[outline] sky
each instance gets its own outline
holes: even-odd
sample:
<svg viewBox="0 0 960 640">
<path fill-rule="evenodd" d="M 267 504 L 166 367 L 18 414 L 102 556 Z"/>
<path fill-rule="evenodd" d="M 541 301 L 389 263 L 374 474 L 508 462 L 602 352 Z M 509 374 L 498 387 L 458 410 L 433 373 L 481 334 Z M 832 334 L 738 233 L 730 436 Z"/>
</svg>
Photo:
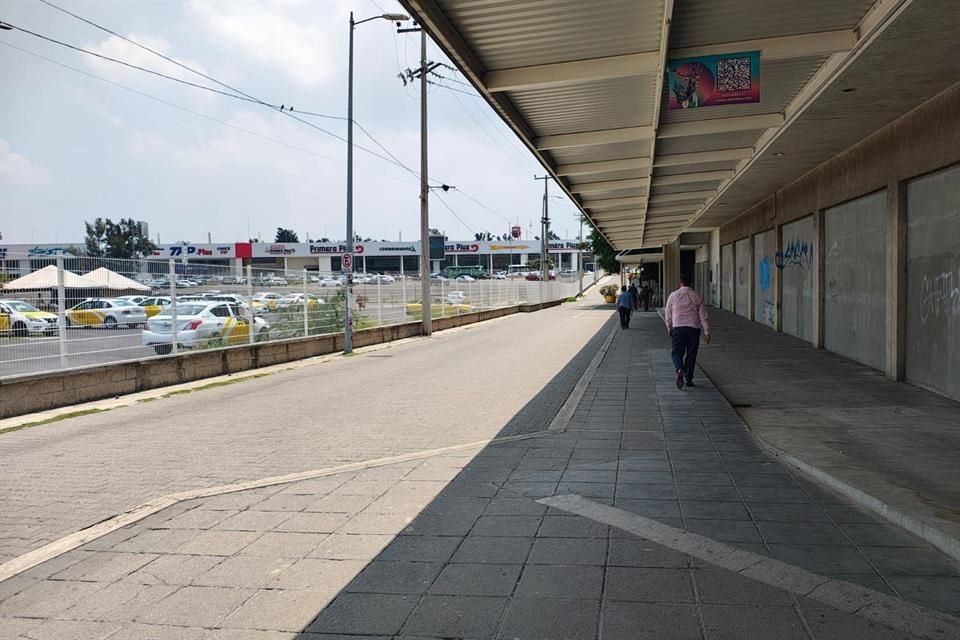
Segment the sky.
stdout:
<svg viewBox="0 0 960 640">
<path fill-rule="evenodd" d="M 85 222 L 98 217 L 146 220 L 153 242 L 216 242 L 243 241 L 252 236 L 271 241 L 278 226 L 295 230 L 302 240 L 345 237 L 346 143 L 270 108 L 184 85 L 59 46 L 16 30 L 0 30 L 0 225 L 4 243 L 80 242 Z M 348 18 L 352 10 L 358 19 L 404 10 L 393 0 L 102 1 L 51 0 L 60 6 L 264 101 L 334 117 L 299 116 L 317 127 L 346 138 Z M 543 182 L 533 180 L 544 169 L 458 72 L 443 68 L 428 94 L 430 178 L 457 188 L 431 197 L 430 224 L 455 239 L 471 239 L 475 232 L 505 233 L 513 223 L 521 225 L 525 237 L 539 235 Z M 419 34 L 398 34 L 392 22 L 377 20 L 358 26 L 355 33 L 355 120 L 404 165 L 420 171 L 419 86 L 403 86 L 398 74 L 419 64 Z M 354 226 L 356 233 L 379 241 L 419 238 L 419 178 L 405 169 L 356 147 L 354 158 Z M 184 80 L 218 88 L 222 87 L 36 0 L 8 0 L 0 4 L 0 21 Z M 552 230 L 567 239 L 580 232 L 576 209 L 561 197 L 550 199 Z M 354 129 L 356 145 L 387 156 L 359 127 Z M 451 64 L 433 43 L 428 44 L 428 59 Z"/>
</svg>

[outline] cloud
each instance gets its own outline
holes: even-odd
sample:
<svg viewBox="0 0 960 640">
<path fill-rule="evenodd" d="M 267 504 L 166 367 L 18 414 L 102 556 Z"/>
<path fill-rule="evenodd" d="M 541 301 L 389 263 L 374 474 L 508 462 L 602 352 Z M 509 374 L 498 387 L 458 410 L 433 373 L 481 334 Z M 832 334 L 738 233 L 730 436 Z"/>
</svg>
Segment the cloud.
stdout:
<svg viewBox="0 0 960 640">
<path fill-rule="evenodd" d="M 310 87 L 319 85 L 332 75 L 333 67 L 330 38 L 321 28 L 280 12 L 277 5 L 238 3 L 219 5 L 193 0 L 186 4 L 187 15 L 195 20 L 204 31 L 210 34 L 217 40 L 267 67 L 280 72 L 302 86 Z"/>
<path fill-rule="evenodd" d="M 41 186 L 47 184 L 50 180 L 50 175 L 43 167 L 32 162 L 24 156 L 13 151 L 10 144 L 5 139 L 0 139 L 0 180 L 20 186 Z"/>
<path fill-rule="evenodd" d="M 88 48 L 99 54 L 120 60 L 183 80 L 209 84 L 199 76 L 184 69 L 116 36 L 111 36 L 97 44 Z M 159 78 L 151 79 L 148 74 L 116 63 L 90 56 L 86 58 L 87 64 L 98 74 L 110 80 L 127 84 L 134 80 L 140 83 L 147 82 L 170 82 Z M 130 33 L 125 37 L 179 61 L 183 64 L 204 73 L 208 72 L 197 62 L 173 55 L 171 44 L 163 38 L 137 33 Z"/>
</svg>

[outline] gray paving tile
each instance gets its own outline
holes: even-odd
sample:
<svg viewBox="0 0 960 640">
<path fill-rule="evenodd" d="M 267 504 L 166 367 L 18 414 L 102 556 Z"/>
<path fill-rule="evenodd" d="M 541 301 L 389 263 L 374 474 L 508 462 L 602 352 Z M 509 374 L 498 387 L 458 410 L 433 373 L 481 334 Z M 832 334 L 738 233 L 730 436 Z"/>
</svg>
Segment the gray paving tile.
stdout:
<svg viewBox="0 0 960 640">
<path fill-rule="evenodd" d="M 950 561 L 948 557 L 934 550 L 921 548 L 881 547 L 863 547 L 862 552 L 877 568 L 884 575 L 949 576 L 960 576 L 960 567 Z"/>
<path fill-rule="evenodd" d="M 185 543 L 176 548 L 176 552 L 180 554 L 199 555 L 231 556 L 243 549 L 260 538 L 262 534 L 258 532 L 232 531 L 201 531 L 195 535 Z"/>
<path fill-rule="evenodd" d="M 807 503 L 811 502 L 810 496 L 799 488 L 784 488 L 753 486 L 738 486 L 740 493 L 748 503 L 759 502 L 788 503 Z"/>
<path fill-rule="evenodd" d="M 261 535 L 251 543 L 239 550 L 242 555 L 298 559 L 304 557 L 315 550 L 331 536 L 326 534 L 280 532 L 268 532 Z"/>
<path fill-rule="evenodd" d="M 843 523 L 838 525 L 841 531 L 849 537 L 858 546 L 903 547 L 921 547 L 924 543 L 918 538 L 907 532 L 892 526 L 876 523 Z"/>
<path fill-rule="evenodd" d="M 617 507 L 630 512 L 660 521 L 664 518 L 680 518 L 681 514 L 679 502 L 675 500 L 653 500 L 622 498 L 616 498 L 613 504 Z"/>
<path fill-rule="evenodd" d="M 251 588 L 261 588 L 267 586 L 277 578 L 279 574 L 294 563 L 295 559 L 276 557 L 261 557 L 249 555 L 239 555 L 226 558 L 219 564 L 194 579 L 191 584 L 198 586 L 242 587 Z"/>
<path fill-rule="evenodd" d="M 459 537 L 421 536 L 410 536 L 402 535 L 395 538 L 378 556 L 378 560 L 391 561 L 422 562 L 448 562 L 463 540 Z"/>
<path fill-rule="evenodd" d="M 120 623 L 110 622 L 76 621 L 50 620 L 32 628 L 21 637 L 36 640 L 60 640 L 67 637 L 73 640 L 104 640 L 121 628 Z"/>
<path fill-rule="evenodd" d="M 215 530 L 252 531 L 270 531 L 296 514 L 289 512 L 260 511 L 246 510 L 230 516 L 211 527 Z"/>
<path fill-rule="evenodd" d="M 622 483 L 617 485 L 616 490 L 616 497 L 622 499 L 644 499 L 667 500 L 676 500 L 677 496 L 677 491 L 673 484 L 640 484 Z"/>
<path fill-rule="evenodd" d="M 713 640 L 769 640 L 773 638 L 780 640 L 809 640 L 797 613 L 791 608 L 739 607 L 739 606 L 705 605 L 701 609 L 707 637 Z"/>
<path fill-rule="evenodd" d="M 775 606 L 790 607 L 793 603 L 792 596 L 785 591 L 780 590 L 725 569 L 702 567 L 696 569 L 694 573 L 698 596 L 701 602 L 708 604 L 757 606 Z"/>
<path fill-rule="evenodd" d="M 464 540 L 454 555 L 451 562 L 458 563 L 486 563 L 497 564 L 501 563 L 516 564 L 523 564 L 527 559 L 533 544 L 533 538 L 503 537 L 484 537 L 469 537 Z"/>
<path fill-rule="evenodd" d="M 426 595 L 403 627 L 404 634 L 426 636 L 434 638 L 490 638 L 496 631 L 504 609 L 509 601 L 505 598 L 495 598 L 487 597 Z"/>
<path fill-rule="evenodd" d="M 470 515 L 456 516 L 423 514 L 414 519 L 409 525 L 397 532 L 406 535 L 445 536 L 464 536 L 471 530 L 478 516 Z"/>
<path fill-rule="evenodd" d="M 610 537 L 607 566 L 666 568 L 683 568 L 688 566 L 688 560 L 686 555 L 640 538 L 634 538 L 629 539 Z"/>
<path fill-rule="evenodd" d="M 750 516 L 743 504 L 735 502 L 723 502 L 686 500 L 681 502 L 681 508 L 684 518 L 722 520 L 750 520 Z"/>
<path fill-rule="evenodd" d="M 497 637 L 501 639 L 546 640 L 585 640 L 595 638 L 599 616 L 599 602 L 582 600 L 564 600 L 516 598 L 510 603 L 500 632 Z"/>
<path fill-rule="evenodd" d="M 537 516 L 497 516 L 485 515 L 478 518 L 470 531 L 470 536 L 526 537 L 535 535 L 540 525 L 541 518 Z"/>
<path fill-rule="evenodd" d="M 311 533 L 334 533 L 351 518 L 351 514 L 335 513 L 324 513 L 316 512 L 312 513 L 300 512 L 292 515 L 273 528 L 275 531 Z M 263 512 L 267 513 L 277 513 L 275 512 Z"/>
<path fill-rule="evenodd" d="M 207 640 L 208 630 L 197 627 L 189 627 L 159 624 L 128 623 L 123 625 L 119 631 L 109 637 L 109 640 Z"/>
<path fill-rule="evenodd" d="M 589 519 L 577 516 L 555 515 L 548 515 L 544 517 L 536 536 L 540 537 L 575 538 L 606 538 L 609 533 L 607 526 Z"/>
<path fill-rule="evenodd" d="M 606 549 L 606 540 L 584 539 L 538 538 L 534 542 L 528 562 L 532 564 L 565 565 L 594 565 L 601 566 L 605 563 Z"/>
<path fill-rule="evenodd" d="M 605 601 L 602 608 L 600 637 L 607 640 L 702 640 L 696 608 L 692 605 L 656 604 Z"/>
<path fill-rule="evenodd" d="M 52 617 L 71 607 L 83 598 L 103 588 L 106 585 L 89 582 L 43 580 L 8 598 L 0 606 L 0 617 L 16 617 L 45 618 Z"/>
<path fill-rule="evenodd" d="M 810 628 L 817 640 L 903 640 L 913 638 L 913 636 L 878 625 L 862 618 L 838 611 L 823 609 L 804 609 L 803 614 Z"/>
<path fill-rule="evenodd" d="M 335 594 L 347 586 L 360 572 L 367 564 L 367 560 L 335 560 L 316 558 L 304 558 L 294 562 L 294 564 L 281 571 L 269 585 L 269 588 L 298 590 L 327 591 Z"/>
<path fill-rule="evenodd" d="M 718 501 L 737 502 L 742 502 L 740 494 L 735 486 L 688 485 L 680 485 L 676 487 L 677 496 L 682 500 Z"/>
<path fill-rule="evenodd" d="M 612 499 L 615 492 L 615 484 L 611 483 L 594 483 L 572 482 L 560 482 L 555 492 L 560 495 L 567 494 L 574 494 L 589 498 L 605 498 Z"/>
<path fill-rule="evenodd" d="M 345 534 L 335 533 L 325 539 L 322 543 L 309 553 L 307 557 L 340 560 L 368 560 L 373 558 L 385 547 L 386 547 L 395 536 L 386 534 Z"/>
<path fill-rule="evenodd" d="M 188 586 L 180 589 L 171 595 L 145 610 L 135 621 L 153 624 L 211 628 L 216 626 L 228 615 L 254 594 L 256 590 L 215 587 L 202 587 Z"/>
<path fill-rule="evenodd" d="M 380 635 L 391 636 L 399 633 L 404 622 L 417 605 L 419 597 L 408 595 L 393 595 L 346 593 L 340 595 L 321 612 L 304 631 L 312 633 L 368 635 Z"/>
<path fill-rule="evenodd" d="M 763 543 L 755 524 L 749 521 L 721 520 L 700 519 L 684 518 L 685 529 L 720 542 L 747 543 Z"/>
<path fill-rule="evenodd" d="M 758 521 L 803 522 L 829 522 L 830 519 L 821 506 L 813 503 L 785 503 L 763 502 L 748 502 L 747 505 L 753 518 Z"/>
<path fill-rule="evenodd" d="M 674 482 L 674 476 L 668 471 L 620 471 L 617 476 L 618 483 L 651 484 L 663 484 L 672 485 Z"/>
<path fill-rule="evenodd" d="M 161 529 L 210 529 L 220 522 L 233 515 L 239 512 L 238 510 L 213 510 L 196 507 L 178 515 L 156 525 L 154 528 Z"/>
<path fill-rule="evenodd" d="M 440 563 L 405 562 L 375 561 L 370 564 L 348 585 L 347 590 L 353 592 L 392 594 L 415 594 L 425 592 L 437 577 L 444 566 Z"/>
<path fill-rule="evenodd" d="M 822 575 L 843 574 L 865 574 L 876 575 L 876 571 L 858 550 L 851 546 L 834 547 L 822 545 L 802 545 L 768 544 L 772 556 L 777 559 Z"/>
<path fill-rule="evenodd" d="M 732 486 L 732 481 L 730 476 L 725 473 L 678 472 L 674 474 L 677 485 L 698 485 L 721 486 Z"/>
<path fill-rule="evenodd" d="M 948 613 L 955 616 L 960 615 L 960 576 L 922 576 L 892 575 L 887 578 L 890 583 L 904 599 L 921 604 L 930 608 Z"/>
<path fill-rule="evenodd" d="M 809 522 L 768 522 L 764 521 L 757 524 L 765 541 L 771 544 L 812 544 L 838 546 L 851 544 L 845 535 L 833 523 Z"/>
<path fill-rule="evenodd" d="M 517 587 L 516 598 L 569 598 L 574 595 L 579 599 L 600 599 L 603 588 L 604 567 L 549 565 L 528 565 L 523 569 L 523 574 Z"/>
<path fill-rule="evenodd" d="M 538 504 L 537 502 L 524 498 L 499 498 L 490 501 L 484 511 L 485 515 L 541 515 L 545 513 L 547 509 L 544 505 Z"/>
<path fill-rule="evenodd" d="M 122 578 L 142 567 L 157 558 L 156 554 L 136 553 L 125 553 L 106 551 L 92 553 L 79 562 L 53 575 L 54 580 L 81 580 L 91 582 L 112 582 Z"/>
<path fill-rule="evenodd" d="M 225 559 L 220 556 L 170 555 L 162 555 L 138 570 L 126 576 L 125 581 L 145 585 L 161 584 L 185 586 L 198 576 L 206 572 Z"/>
<path fill-rule="evenodd" d="M 683 569 L 633 567 L 607 567 L 604 598 L 617 601 L 648 602 L 694 603 L 694 593 L 689 570 Z"/>
<path fill-rule="evenodd" d="M 307 626 L 332 598 L 333 593 L 299 590 L 295 591 L 277 590 L 261 590 L 221 622 L 220 627 L 231 629 L 252 629 L 297 632 Z"/>
<path fill-rule="evenodd" d="M 513 564 L 449 564 L 443 570 L 428 591 L 433 594 L 444 595 L 489 596 L 511 596 L 521 572 L 521 565 Z"/>
</svg>

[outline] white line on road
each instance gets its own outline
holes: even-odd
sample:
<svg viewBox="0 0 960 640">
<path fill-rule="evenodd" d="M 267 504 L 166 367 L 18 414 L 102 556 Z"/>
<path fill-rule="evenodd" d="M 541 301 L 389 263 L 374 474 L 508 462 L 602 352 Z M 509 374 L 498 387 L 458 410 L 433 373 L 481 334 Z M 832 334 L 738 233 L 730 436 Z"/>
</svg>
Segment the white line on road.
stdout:
<svg viewBox="0 0 960 640">
<path fill-rule="evenodd" d="M 671 549 L 694 557 L 773 587 L 815 600 L 843 612 L 926 639 L 941 640 L 960 637 L 960 619 L 871 590 L 861 586 L 819 575 L 774 559 L 737 548 L 691 532 L 685 531 L 627 511 L 589 500 L 578 495 L 560 495 L 537 500 L 542 504 L 560 509 L 631 533 Z"/>
</svg>

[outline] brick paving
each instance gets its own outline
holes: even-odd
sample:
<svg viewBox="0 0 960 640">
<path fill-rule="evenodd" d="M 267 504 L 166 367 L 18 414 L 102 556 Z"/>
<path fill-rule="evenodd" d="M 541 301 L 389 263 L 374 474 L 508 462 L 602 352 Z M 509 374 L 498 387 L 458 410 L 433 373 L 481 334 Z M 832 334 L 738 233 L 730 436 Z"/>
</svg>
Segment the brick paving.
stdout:
<svg viewBox="0 0 960 640">
<path fill-rule="evenodd" d="M 161 495 L 489 439 L 506 427 L 510 432 L 544 428 L 593 355 L 576 356 L 609 319 L 607 311 L 591 311 L 590 305 L 565 305 L 536 313 L 518 315 L 373 352 L 223 387 L 190 393 L 0 435 L 0 563 Z"/>
<path fill-rule="evenodd" d="M 877 520 L 788 471 L 755 444 L 741 420 L 706 379 L 684 392 L 675 389 L 658 318 L 640 315 L 630 331 L 619 331 L 566 431 L 362 471 L 181 503 L 0 584 L 0 638 L 79 638 L 315 640 L 565 639 L 900 640 L 913 637 L 755 581 L 617 529 L 537 503 L 537 498 L 572 492 L 819 573 L 853 582 L 948 614 L 960 614 L 959 567 L 920 541 Z"/>
</svg>

